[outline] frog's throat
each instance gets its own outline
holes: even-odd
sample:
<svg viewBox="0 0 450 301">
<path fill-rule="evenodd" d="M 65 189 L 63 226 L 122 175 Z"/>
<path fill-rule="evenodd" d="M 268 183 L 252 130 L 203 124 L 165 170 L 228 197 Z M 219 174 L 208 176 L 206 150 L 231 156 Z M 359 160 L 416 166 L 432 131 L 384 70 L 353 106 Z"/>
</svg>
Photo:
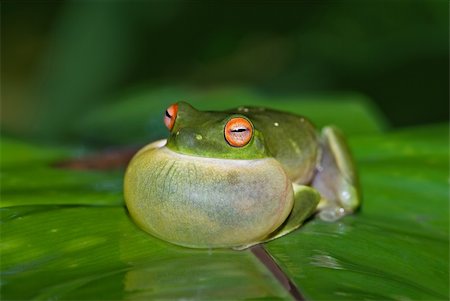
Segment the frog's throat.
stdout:
<svg viewBox="0 0 450 301">
<path fill-rule="evenodd" d="M 260 241 L 279 227 L 291 211 L 293 204 L 293 195 L 292 184 L 279 163 L 274 158 L 267 158 L 247 160 L 198 157 L 177 153 L 165 147 L 164 141 L 158 141 L 145 147 L 134 157 L 126 172 L 124 192 L 127 206 L 133 219 L 146 231 L 169 242 L 190 247 L 227 247 L 240 246 Z"/>
</svg>

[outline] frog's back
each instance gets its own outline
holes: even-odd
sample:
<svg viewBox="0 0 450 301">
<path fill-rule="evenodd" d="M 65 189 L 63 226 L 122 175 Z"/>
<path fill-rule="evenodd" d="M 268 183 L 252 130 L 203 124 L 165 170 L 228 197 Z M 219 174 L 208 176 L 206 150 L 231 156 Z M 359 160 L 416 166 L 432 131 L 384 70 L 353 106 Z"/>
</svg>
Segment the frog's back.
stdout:
<svg viewBox="0 0 450 301">
<path fill-rule="evenodd" d="M 284 112 L 269 109 L 253 107 L 241 107 L 231 111 L 249 117 L 257 131 L 263 133 L 266 146 L 270 154 L 281 163 L 288 176 L 293 182 L 302 183 L 306 183 L 310 182 L 314 174 L 319 152 L 319 142 L 316 130 L 312 123 L 305 117 Z"/>
</svg>

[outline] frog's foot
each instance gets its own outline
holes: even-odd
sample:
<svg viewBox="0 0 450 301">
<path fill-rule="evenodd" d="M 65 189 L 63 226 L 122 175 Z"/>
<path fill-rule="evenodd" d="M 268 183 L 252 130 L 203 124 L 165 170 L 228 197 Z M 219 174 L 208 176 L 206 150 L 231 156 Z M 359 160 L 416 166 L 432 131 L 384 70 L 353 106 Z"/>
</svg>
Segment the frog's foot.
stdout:
<svg viewBox="0 0 450 301">
<path fill-rule="evenodd" d="M 339 130 L 333 127 L 326 127 L 322 130 L 321 145 L 322 152 L 321 159 L 318 165 L 317 172 L 311 185 L 320 192 L 322 198 L 318 206 L 320 219 L 327 221 L 334 221 L 345 215 L 353 212 L 359 207 L 361 199 L 355 167 L 350 152 L 343 136 Z"/>
<path fill-rule="evenodd" d="M 276 230 L 263 240 L 265 242 L 278 238 L 287 234 L 293 231 L 302 225 L 303 222 L 314 213 L 319 203 L 320 198 L 320 194 L 314 189 L 308 186 L 293 184 L 294 194 L 294 204 L 292 210 L 290 214 L 284 223 Z"/>
</svg>

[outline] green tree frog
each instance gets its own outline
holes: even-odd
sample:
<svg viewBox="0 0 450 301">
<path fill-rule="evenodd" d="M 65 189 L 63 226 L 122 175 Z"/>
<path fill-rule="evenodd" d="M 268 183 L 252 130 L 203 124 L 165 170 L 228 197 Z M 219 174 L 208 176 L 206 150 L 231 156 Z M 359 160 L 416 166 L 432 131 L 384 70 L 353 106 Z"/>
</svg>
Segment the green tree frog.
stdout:
<svg viewBox="0 0 450 301">
<path fill-rule="evenodd" d="M 161 239 L 179 245 L 196 248 L 212 248 L 219 247 L 241 249 L 259 243 L 275 239 L 296 229 L 315 212 L 322 220 L 333 221 L 356 210 L 360 203 L 360 196 L 354 164 L 344 138 L 338 129 L 331 127 L 324 127 L 320 135 L 308 119 L 297 115 L 264 108 L 244 107 L 222 112 L 198 111 L 186 102 L 179 102 L 166 109 L 164 121 L 170 132 L 168 139 L 154 142 L 141 149 L 132 159 L 126 171 L 124 182 L 124 196 L 129 213 L 140 228 Z"/>
</svg>

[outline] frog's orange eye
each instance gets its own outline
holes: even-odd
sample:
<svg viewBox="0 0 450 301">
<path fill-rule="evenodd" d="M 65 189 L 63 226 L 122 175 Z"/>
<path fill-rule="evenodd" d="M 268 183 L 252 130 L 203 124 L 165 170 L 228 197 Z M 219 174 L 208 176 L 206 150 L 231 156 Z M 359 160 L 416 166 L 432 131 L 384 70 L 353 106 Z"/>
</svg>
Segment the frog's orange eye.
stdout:
<svg viewBox="0 0 450 301">
<path fill-rule="evenodd" d="M 236 147 L 242 147 L 246 145 L 251 140 L 253 132 L 253 127 L 250 121 L 244 118 L 240 117 L 236 117 L 229 120 L 226 125 L 224 131 L 225 139 L 231 146 Z"/>
<path fill-rule="evenodd" d="M 170 106 L 165 112 L 164 122 L 166 126 L 169 130 L 172 130 L 173 127 L 177 116 L 178 106 L 178 104 L 174 104 Z"/>
</svg>

